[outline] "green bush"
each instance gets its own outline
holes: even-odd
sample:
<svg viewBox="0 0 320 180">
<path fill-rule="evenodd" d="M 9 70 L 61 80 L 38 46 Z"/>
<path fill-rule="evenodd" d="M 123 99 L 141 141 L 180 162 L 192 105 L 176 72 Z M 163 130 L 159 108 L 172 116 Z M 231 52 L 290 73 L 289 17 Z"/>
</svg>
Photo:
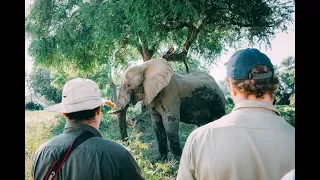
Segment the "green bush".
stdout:
<svg viewBox="0 0 320 180">
<path fill-rule="evenodd" d="M 279 110 L 282 117 L 290 124 L 294 127 L 295 127 L 295 106 L 291 105 L 276 105 L 275 107 Z"/>
<path fill-rule="evenodd" d="M 35 103 L 32 101 L 31 101 L 25 104 L 25 110 L 34 111 L 36 111 L 43 110 L 43 106 L 39 104 Z"/>
<path fill-rule="evenodd" d="M 234 104 L 232 99 L 229 95 L 227 96 L 226 97 L 226 114 L 230 113 L 234 107 Z"/>
</svg>

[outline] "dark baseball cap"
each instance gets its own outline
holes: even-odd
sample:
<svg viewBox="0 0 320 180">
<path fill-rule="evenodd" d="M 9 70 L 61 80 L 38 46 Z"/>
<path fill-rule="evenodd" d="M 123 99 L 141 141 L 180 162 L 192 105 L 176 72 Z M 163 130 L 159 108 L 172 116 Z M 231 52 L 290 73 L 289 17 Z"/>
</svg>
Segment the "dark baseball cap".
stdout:
<svg viewBox="0 0 320 180">
<path fill-rule="evenodd" d="M 272 64 L 270 60 L 265 54 L 260 52 L 258 49 L 252 48 L 246 48 L 248 49 L 243 49 L 238 51 L 234 54 L 232 55 L 227 64 L 227 76 L 235 80 L 259 79 L 263 79 L 272 77 L 274 73 L 274 69 Z M 272 72 L 258 74 L 253 77 L 251 73 L 250 72 L 251 69 L 257 65 L 265 65 L 269 67 L 272 71 Z"/>
</svg>

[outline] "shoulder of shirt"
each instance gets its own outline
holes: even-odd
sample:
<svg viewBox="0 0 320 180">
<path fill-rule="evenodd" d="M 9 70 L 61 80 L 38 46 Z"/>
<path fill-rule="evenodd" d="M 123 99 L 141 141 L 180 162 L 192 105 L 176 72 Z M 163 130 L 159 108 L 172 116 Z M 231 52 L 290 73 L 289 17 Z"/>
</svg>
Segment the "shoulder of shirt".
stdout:
<svg viewBox="0 0 320 180">
<path fill-rule="evenodd" d="M 103 153 L 107 148 L 108 150 L 108 152 L 113 151 L 117 151 L 115 152 L 123 154 L 130 152 L 130 150 L 126 147 L 123 145 L 119 143 L 108 139 L 104 139 L 100 137 L 93 137 L 88 140 L 91 140 L 83 143 L 86 143 L 85 146 L 80 147 L 83 149 L 98 151 L 102 151 Z M 66 145 L 60 145 L 54 144 L 53 146 L 52 142 L 58 139 L 60 135 L 59 135 L 55 137 L 40 145 L 40 147 L 36 150 L 36 154 L 40 153 L 42 150 L 48 148 L 48 149 L 53 148 L 60 148 Z"/>
<path fill-rule="evenodd" d="M 202 135 L 207 133 L 211 130 L 213 130 L 233 126 L 233 123 L 230 121 L 235 114 L 236 113 L 230 113 L 214 121 L 200 127 L 199 127 L 191 132 L 189 136 L 190 136 L 190 138 L 198 136 L 202 136 Z"/>
<path fill-rule="evenodd" d="M 96 148 L 97 151 L 101 150 L 100 151 L 106 152 L 105 149 L 109 149 L 108 153 L 113 152 L 113 153 L 115 152 L 120 156 L 127 157 L 128 155 L 132 155 L 132 153 L 131 149 L 118 142 L 107 139 L 105 139 L 98 137 L 94 137 L 94 140 L 93 138 L 92 143 L 96 144 L 100 147 Z"/>
<path fill-rule="evenodd" d="M 110 139 L 105 139 L 98 137 L 94 137 L 93 142 L 91 143 L 95 143 L 100 144 L 98 145 L 102 147 L 100 148 L 106 147 L 110 148 L 111 147 L 117 149 L 125 151 L 123 152 L 129 151 L 131 150 L 122 144 L 115 141 L 109 140 Z"/>
</svg>

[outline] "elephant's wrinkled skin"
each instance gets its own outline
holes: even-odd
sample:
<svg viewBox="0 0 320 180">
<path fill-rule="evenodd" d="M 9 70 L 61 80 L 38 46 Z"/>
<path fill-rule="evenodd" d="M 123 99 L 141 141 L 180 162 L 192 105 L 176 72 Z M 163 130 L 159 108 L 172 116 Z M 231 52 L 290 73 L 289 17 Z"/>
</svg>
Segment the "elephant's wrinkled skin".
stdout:
<svg viewBox="0 0 320 180">
<path fill-rule="evenodd" d="M 139 65 L 128 68 L 122 78 L 119 93 L 118 100 L 116 105 L 117 109 L 125 109 L 131 101 L 133 105 L 142 99 L 144 103 L 152 113 L 151 117 L 157 140 L 160 154 L 160 158 L 165 159 L 168 153 L 167 140 L 168 139 L 171 151 L 175 156 L 180 156 L 182 152 L 179 140 L 179 121 L 200 126 L 206 124 L 225 115 L 225 99 L 222 91 L 212 76 L 201 72 L 194 72 L 187 75 L 181 75 L 174 73 L 172 68 L 166 60 L 161 58 L 156 58 Z"/>
</svg>

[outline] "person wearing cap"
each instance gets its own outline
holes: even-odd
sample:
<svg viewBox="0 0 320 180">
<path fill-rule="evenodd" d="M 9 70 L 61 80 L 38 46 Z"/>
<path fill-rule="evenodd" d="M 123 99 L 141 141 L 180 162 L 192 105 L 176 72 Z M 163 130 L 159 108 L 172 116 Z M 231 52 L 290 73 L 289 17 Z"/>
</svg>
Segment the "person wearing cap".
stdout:
<svg viewBox="0 0 320 180">
<path fill-rule="evenodd" d="M 253 48 L 248 48 L 237 51 L 229 60 L 227 66 L 227 81 L 230 89 L 230 93 L 235 105 L 232 111 L 219 119 L 198 128 L 191 132 L 186 141 L 180 161 L 177 177 L 177 180 L 218 180 L 222 179 L 227 180 L 280 180 L 286 173 L 295 168 L 295 128 L 286 122 L 281 116 L 279 112 L 273 105 L 274 94 L 278 87 L 279 79 L 274 73 L 274 68 L 269 58 L 258 50 Z"/>
<path fill-rule="evenodd" d="M 63 151 L 66 151 L 75 138 L 86 132 L 92 132 L 93 136 L 82 143 L 73 150 L 63 163 L 56 179 L 72 180 L 79 179 L 87 180 L 92 179 L 97 180 L 128 179 L 137 180 L 144 179 L 141 174 L 141 171 L 136 161 L 130 151 L 118 143 L 108 140 L 103 139 L 99 131 L 99 127 L 101 119 L 101 109 L 105 101 L 101 99 L 100 91 L 97 84 L 93 81 L 89 79 L 80 78 L 76 78 L 67 82 L 64 86 L 62 94 L 62 102 L 47 108 L 44 110 L 51 112 L 57 112 L 62 114 L 66 120 L 66 124 L 63 133 L 49 140 L 40 146 L 34 156 L 32 168 L 32 175 L 33 179 L 38 180 L 48 179 L 48 172 Z"/>
</svg>

